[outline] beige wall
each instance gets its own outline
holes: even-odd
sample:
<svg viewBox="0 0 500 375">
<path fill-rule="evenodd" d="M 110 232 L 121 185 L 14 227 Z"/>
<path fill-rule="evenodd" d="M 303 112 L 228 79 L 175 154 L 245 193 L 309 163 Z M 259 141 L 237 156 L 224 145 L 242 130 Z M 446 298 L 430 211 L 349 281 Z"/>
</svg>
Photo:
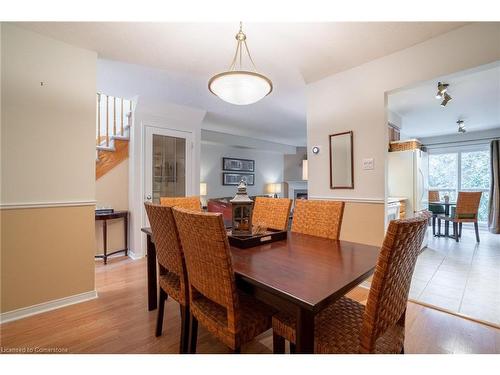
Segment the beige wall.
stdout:
<svg viewBox="0 0 500 375">
<path fill-rule="evenodd" d="M 1 242 L 2 252 L 1 275 L 2 280 L 1 299 L 1 311 L 4 312 L 94 290 L 94 209 L 93 206 L 61 207 L 1 210 Z"/>
<path fill-rule="evenodd" d="M 111 207 L 117 210 L 128 210 L 128 170 L 129 166 L 128 159 L 126 159 L 110 171 L 96 181 L 96 204 L 99 208 L 101 206 Z M 107 224 L 107 236 L 108 252 L 123 249 L 125 245 L 124 240 L 124 228 L 123 219 L 117 220 L 109 220 Z M 96 240 L 96 253 L 102 254 L 103 250 L 102 225 L 101 221 L 95 222 Z"/>
<path fill-rule="evenodd" d="M 321 80 L 307 86 L 307 124 L 308 128 L 309 192 L 311 198 L 340 199 L 360 203 L 365 202 L 380 205 L 384 202 L 386 193 L 386 172 L 387 133 L 386 92 L 425 80 L 434 79 L 438 80 L 440 76 L 492 62 L 500 59 L 500 23 L 476 23 L 460 28 L 404 50 Z M 354 190 L 330 190 L 329 185 L 329 155 L 328 134 L 354 130 Z M 384 210 L 377 208 L 343 225 L 343 232 L 356 234 L 355 239 L 361 242 L 371 242 L 373 233 L 382 236 L 384 224 Z M 375 170 L 361 170 L 362 158 L 374 158 Z M 320 146 L 321 150 L 317 156 L 310 152 L 312 146 Z M 361 226 L 366 221 L 369 228 Z"/>
<path fill-rule="evenodd" d="M 96 53 L 71 46 L 2 22 L 1 27 L 1 208 L 1 311 L 4 312 L 94 290 L 94 267 L 95 239 L 93 214 L 95 195 L 95 133 Z"/>
<path fill-rule="evenodd" d="M 11 25 L 2 23 L 2 145 L 1 153 L 2 205 L 32 202 L 87 201 L 95 198 L 95 147 L 95 123 L 96 56 L 94 52 L 74 47 Z"/>
</svg>

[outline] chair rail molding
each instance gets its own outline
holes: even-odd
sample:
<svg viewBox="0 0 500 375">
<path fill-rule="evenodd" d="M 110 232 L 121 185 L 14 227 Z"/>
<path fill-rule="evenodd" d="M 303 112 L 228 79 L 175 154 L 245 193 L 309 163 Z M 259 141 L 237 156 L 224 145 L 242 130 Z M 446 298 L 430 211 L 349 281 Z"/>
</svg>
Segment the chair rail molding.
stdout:
<svg viewBox="0 0 500 375">
<path fill-rule="evenodd" d="M 4 210 L 7 209 L 16 209 L 39 208 L 62 207 L 87 206 L 93 206 L 96 204 L 96 200 L 78 200 L 74 201 L 49 201 L 43 202 L 45 201 L 35 202 L 24 202 L 4 203 L 0 203 L 0 209 Z"/>
<path fill-rule="evenodd" d="M 328 200 L 334 200 L 347 202 L 352 203 L 360 203 L 381 204 L 385 204 L 385 199 L 383 198 L 374 198 L 352 197 L 341 197 L 321 196 L 309 196 L 309 199 Z"/>
</svg>

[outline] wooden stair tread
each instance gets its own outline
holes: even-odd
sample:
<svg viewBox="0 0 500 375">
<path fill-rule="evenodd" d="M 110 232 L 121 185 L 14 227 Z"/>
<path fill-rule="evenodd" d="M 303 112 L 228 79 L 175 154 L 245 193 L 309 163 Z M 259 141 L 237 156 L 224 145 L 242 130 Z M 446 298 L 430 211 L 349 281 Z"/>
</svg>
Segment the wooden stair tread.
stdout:
<svg viewBox="0 0 500 375">
<path fill-rule="evenodd" d="M 96 180 L 97 180 L 123 161 L 128 158 L 129 154 L 129 140 L 121 139 L 114 139 L 114 150 L 98 150 L 98 159 L 96 162 Z"/>
</svg>

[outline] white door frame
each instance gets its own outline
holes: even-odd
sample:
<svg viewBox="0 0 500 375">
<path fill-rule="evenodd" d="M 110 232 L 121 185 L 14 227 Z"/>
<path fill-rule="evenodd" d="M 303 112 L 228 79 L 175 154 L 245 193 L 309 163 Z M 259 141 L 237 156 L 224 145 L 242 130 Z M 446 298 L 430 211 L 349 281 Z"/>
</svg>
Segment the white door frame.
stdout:
<svg viewBox="0 0 500 375">
<path fill-rule="evenodd" d="M 190 171 L 189 176 L 186 172 L 186 195 L 194 195 L 198 194 L 198 188 L 196 182 L 199 181 L 195 174 L 200 171 L 197 165 L 198 156 L 194 147 L 199 140 L 199 131 L 191 128 L 178 129 L 168 124 L 172 122 L 162 118 L 143 118 L 150 117 L 143 114 L 139 114 L 134 122 L 134 126 L 131 127 L 131 137 L 129 163 L 129 203 L 130 219 L 129 242 L 130 246 L 129 255 L 133 260 L 146 256 L 146 238 L 141 231 L 147 221 L 144 204 L 146 194 L 145 189 L 146 145 L 147 132 L 151 132 L 151 128 L 160 132 L 166 132 L 187 138 L 186 146 L 186 150 L 190 157 Z M 186 160 L 186 170 L 188 168 Z"/>
</svg>

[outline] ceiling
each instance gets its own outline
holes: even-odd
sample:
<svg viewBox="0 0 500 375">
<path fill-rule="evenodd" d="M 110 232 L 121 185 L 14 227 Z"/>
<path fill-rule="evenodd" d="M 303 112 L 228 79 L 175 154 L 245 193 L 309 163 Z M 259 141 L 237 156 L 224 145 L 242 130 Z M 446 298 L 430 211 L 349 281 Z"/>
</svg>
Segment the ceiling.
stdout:
<svg viewBox="0 0 500 375">
<path fill-rule="evenodd" d="M 174 76 L 169 84 L 173 93 L 183 91 L 181 96 L 171 95 L 174 103 L 198 107 L 207 110 L 207 121 L 234 130 L 235 134 L 244 131 L 252 133 L 256 137 L 296 145 L 306 145 L 306 107 L 305 88 L 306 84 L 395 52 L 460 27 L 466 23 L 442 22 L 406 22 L 254 23 L 243 24 L 250 51 L 259 71 L 272 79 L 274 88 L 271 94 L 260 102 L 244 107 L 227 104 L 210 94 L 207 88 L 207 81 L 214 74 L 227 69 L 234 53 L 238 23 L 190 23 L 62 22 L 17 23 L 18 25 L 77 46 L 97 51 L 100 58 L 115 60 L 162 69 Z M 189 77 L 189 82 L 185 86 L 179 77 Z"/>
<path fill-rule="evenodd" d="M 434 80 L 425 82 L 411 88 L 403 89 L 389 95 L 388 100 L 388 109 L 402 117 L 402 132 L 405 136 L 414 137 L 421 137 L 457 134 L 457 120 L 464 120 L 467 132 L 500 128 L 500 62 L 443 77 L 438 77 Z M 448 92 L 453 99 L 444 107 L 440 106 L 441 101 L 435 98 L 438 80 L 449 84 Z"/>
</svg>

